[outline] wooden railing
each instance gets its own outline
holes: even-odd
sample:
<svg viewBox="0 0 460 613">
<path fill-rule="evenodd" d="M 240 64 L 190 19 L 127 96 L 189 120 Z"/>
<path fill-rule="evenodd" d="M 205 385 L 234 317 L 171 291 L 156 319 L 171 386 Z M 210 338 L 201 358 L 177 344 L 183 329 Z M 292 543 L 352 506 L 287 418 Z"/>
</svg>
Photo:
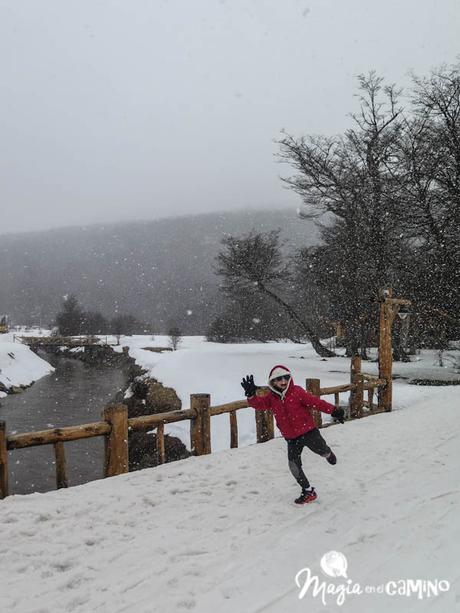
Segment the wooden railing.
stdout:
<svg viewBox="0 0 460 613">
<path fill-rule="evenodd" d="M 238 448 L 238 434 L 237 411 L 248 407 L 247 400 L 242 400 L 212 407 L 210 394 L 191 394 L 189 409 L 128 418 L 128 411 L 125 405 L 110 406 L 104 410 L 102 421 L 79 425 L 11 435 L 6 435 L 6 422 L 0 422 L 0 498 L 8 497 L 8 451 L 43 445 L 53 445 L 55 458 L 57 488 L 68 487 L 68 482 L 64 446 L 66 442 L 101 436 L 105 437 L 104 476 L 108 477 L 128 472 L 128 436 L 130 431 L 143 431 L 156 428 L 156 451 L 158 464 L 165 463 L 164 425 L 185 420 L 190 421 L 190 446 L 193 455 L 211 454 L 211 417 L 229 413 L 230 448 Z M 336 408 L 340 402 L 340 394 L 349 392 L 349 419 L 364 417 L 363 406 L 369 407 L 367 414 L 374 414 L 382 411 L 381 407 L 375 408 L 372 398 L 375 389 L 383 388 L 387 381 L 362 374 L 352 365 L 352 380 L 349 384 L 321 388 L 319 379 L 307 379 L 306 384 L 308 391 L 317 396 L 334 395 Z M 271 411 L 259 411 L 255 412 L 257 444 L 274 438 L 274 419 Z M 315 422 L 318 427 L 327 427 L 335 422 L 323 424 L 320 411 L 313 411 Z M 368 400 L 364 401 L 363 394 L 368 390 Z M 261 388 L 259 394 L 266 393 L 267 389 Z"/>
</svg>

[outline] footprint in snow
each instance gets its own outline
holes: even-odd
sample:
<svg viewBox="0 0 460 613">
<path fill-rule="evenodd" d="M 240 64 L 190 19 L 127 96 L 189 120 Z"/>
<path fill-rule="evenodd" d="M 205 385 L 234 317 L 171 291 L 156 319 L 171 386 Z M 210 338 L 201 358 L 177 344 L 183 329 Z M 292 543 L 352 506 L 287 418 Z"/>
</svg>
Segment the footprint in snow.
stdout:
<svg viewBox="0 0 460 613">
<path fill-rule="evenodd" d="M 2 523 L 10 524 L 8 523 L 16 523 L 18 522 L 18 518 L 12 515 L 7 515 L 3 518 Z"/>
<path fill-rule="evenodd" d="M 51 567 L 58 571 L 59 572 L 65 572 L 69 570 L 75 566 L 75 563 L 69 560 L 66 561 L 51 563 Z"/>
<path fill-rule="evenodd" d="M 86 605 L 89 600 L 89 596 L 80 594 L 71 600 L 66 607 L 66 611 L 67 611 L 71 612 L 80 607 L 83 605 Z"/>
<path fill-rule="evenodd" d="M 187 599 L 189 600 L 184 600 L 180 601 L 177 603 L 177 607 L 183 609 L 188 609 L 188 610 L 192 609 L 196 607 L 196 601 L 192 599 Z"/>
<path fill-rule="evenodd" d="M 83 584 L 84 583 L 88 581 L 88 577 L 82 574 L 78 574 L 73 577 L 72 577 L 62 585 L 59 589 L 67 589 L 72 590 L 77 588 Z"/>
<path fill-rule="evenodd" d="M 186 576 L 199 577 L 204 576 L 205 573 L 197 569 L 193 569 L 191 570 L 183 573 L 185 577 Z"/>
</svg>

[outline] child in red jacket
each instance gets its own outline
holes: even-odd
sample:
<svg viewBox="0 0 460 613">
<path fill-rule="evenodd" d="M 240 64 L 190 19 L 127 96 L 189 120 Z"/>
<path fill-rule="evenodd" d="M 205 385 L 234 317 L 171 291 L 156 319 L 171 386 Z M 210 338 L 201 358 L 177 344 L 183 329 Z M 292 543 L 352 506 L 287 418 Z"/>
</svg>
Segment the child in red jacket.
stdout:
<svg viewBox="0 0 460 613">
<path fill-rule="evenodd" d="M 314 501 L 317 497 L 315 490 L 311 485 L 302 469 L 301 454 L 305 446 L 314 452 L 324 457 L 331 464 L 336 464 L 337 460 L 335 455 L 329 447 L 316 426 L 312 414 L 313 408 L 328 414 L 344 424 L 344 411 L 309 393 L 301 387 L 294 384 L 291 373 L 285 366 L 277 365 L 270 370 L 268 386 L 271 392 L 264 396 L 256 396 L 257 387 L 254 383 L 253 375 L 249 375 L 242 380 L 241 384 L 248 399 L 248 405 L 257 410 L 271 410 L 281 433 L 287 442 L 289 469 L 302 489 L 301 494 L 295 501 L 298 505 Z"/>
</svg>

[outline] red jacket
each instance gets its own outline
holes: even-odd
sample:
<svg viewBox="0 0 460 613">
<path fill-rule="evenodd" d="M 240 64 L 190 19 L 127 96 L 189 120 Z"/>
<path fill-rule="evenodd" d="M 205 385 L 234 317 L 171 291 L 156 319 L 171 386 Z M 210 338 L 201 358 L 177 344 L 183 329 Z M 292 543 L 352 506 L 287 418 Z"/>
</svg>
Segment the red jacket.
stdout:
<svg viewBox="0 0 460 613">
<path fill-rule="evenodd" d="M 291 377 L 288 389 L 284 395 L 284 399 L 272 389 L 269 393 L 263 396 L 254 396 L 248 399 L 248 405 L 257 410 L 271 410 L 275 418 L 277 426 L 285 439 L 293 439 L 315 428 L 316 427 L 312 413 L 313 408 L 328 414 L 331 414 L 335 406 L 306 391 L 302 387 L 295 385 Z"/>
</svg>

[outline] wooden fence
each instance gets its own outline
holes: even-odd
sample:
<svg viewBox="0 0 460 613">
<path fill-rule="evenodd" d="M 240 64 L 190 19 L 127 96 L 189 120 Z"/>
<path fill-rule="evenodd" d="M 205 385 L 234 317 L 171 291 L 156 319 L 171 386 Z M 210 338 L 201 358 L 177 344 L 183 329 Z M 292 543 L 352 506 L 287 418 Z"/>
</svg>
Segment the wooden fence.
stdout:
<svg viewBox="0 0 460 613">
<path fill-rule="evenodd" d="M 128 472 L 128 432 L 156 429 L 156 446 L 157 460 L 159 464 L 165 463 L 164 425 L 169 423 L 190 420 L 190 447 L 193 455 L 211 454 L 211 417 L 225 413 L 229 414 L 230 448 L 238 448 L 238 434 L 237 411 L 248 407 L 247 401 L 243 400 L 215 406 L 211 406 L 211 398 L 209 394 L 191 394 L 189 409 L 129 418 L 126 405 L 109 406 L 104 410 L 102 421 L 80 425 L 11 435 L 7 435 L 5 422 L 0 422 L 0 498 L 8 497 L 8 451 L 43 445 L 53 445 L 55 457 L 57 489 L 68 486 L 64 442 L 103 436 L 105 440 L 104 467 L 104 476 L 108 477 Z M 327 387 L 321 387 L 319 379 L 306 379 L 307 390 L 317 396 L 334 395 L 334 403 L 337 408 L 340 403 L 340 394 L 350 392 L 348 405 L 349 411 L 348 418 L 353 419 L 384 411 L 381 406 L 376 406 L 373 401 L 374 391 L 385 386 L 387 381 L 360 372 L 360 357 L 352 358 L 351 379 L 349 384 Z M 274 438 L 274 420 L 271 411 L 260 411 L 255 411 L 257 443 L 261 443 Z M 315 422 L 319 428 L 333 425 L 333 421 L 323 425 L 320 412 L 314 411 Z M 364 400 L 364 394 L 367 390 L 367 400 Z M 257 393 L 267 393 L 263 389 Z"/>
</svg>

